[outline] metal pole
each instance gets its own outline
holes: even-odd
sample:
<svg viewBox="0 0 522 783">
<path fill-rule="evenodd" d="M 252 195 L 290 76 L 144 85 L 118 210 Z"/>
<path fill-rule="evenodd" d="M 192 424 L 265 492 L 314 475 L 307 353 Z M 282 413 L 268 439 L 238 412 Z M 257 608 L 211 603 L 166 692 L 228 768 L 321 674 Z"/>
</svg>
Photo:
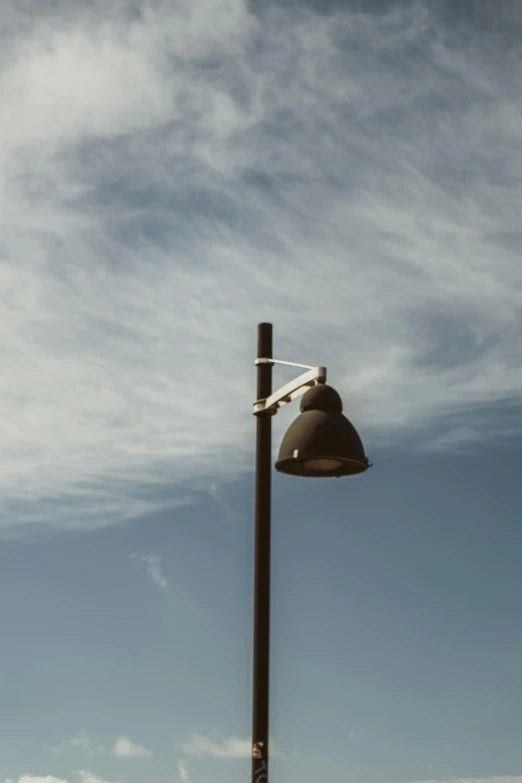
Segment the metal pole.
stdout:
<svg viewBox="0 0 522 783">
<path fill-rule="evenodd" d="M 270 596 L 270 544 L 271 522 L 271 413 L 259 412 L 257 416 L 255 503 L 255 553 L 254 576 L 254 622 L 253 645 L 253 716 L 252 739 L 252 783 L 268 783 L 268 775 L 269 689 Z M 272 392 L 272 366 L 268 364 L 260 364 L 257 368 L 257 400 L 266 399 Z M 262 323 L 258 325 L 258 358 L 272 358 L 272 324 Z"/>
</svg>

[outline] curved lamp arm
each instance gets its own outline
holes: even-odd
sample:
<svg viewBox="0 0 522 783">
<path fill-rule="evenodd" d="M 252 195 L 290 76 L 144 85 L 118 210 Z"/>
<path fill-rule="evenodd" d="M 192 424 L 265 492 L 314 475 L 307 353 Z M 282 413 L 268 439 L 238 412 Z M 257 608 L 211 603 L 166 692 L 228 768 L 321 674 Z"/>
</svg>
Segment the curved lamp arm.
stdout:
<svg viewBox="0 0 522 783">
<path fill-rule="evenodd" d="M 303 395 L 309 388 L 319 383 L 326 383 L 326 367 L 318 366 L 314 367 L 312 366 L 277 360 L 269 358 L 258 358 L 255 362 L 256 366 L 260 364 L 279 364 L 307 368 L 308 372 L 304 373 L 278 389 L 265 399 L 257 400 L 254 404 L 254 415 L 261 413 L 269 413 L 274 416 L 280 407 Z"/>
</svg>

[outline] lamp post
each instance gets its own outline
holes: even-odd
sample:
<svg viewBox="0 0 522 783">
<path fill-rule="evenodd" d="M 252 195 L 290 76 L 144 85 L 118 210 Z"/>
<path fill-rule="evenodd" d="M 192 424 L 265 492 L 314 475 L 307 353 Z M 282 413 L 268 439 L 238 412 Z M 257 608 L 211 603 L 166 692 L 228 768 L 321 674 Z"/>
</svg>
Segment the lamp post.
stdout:
<svg viewBox="0 0 522 783">
<path fill-rule="evenodd" d="M 271 480 L 271 418 L 281 406 L 304 394 L 301 404 L 301 415 L 292 423 L 283 439 L 275 467 L 279 472 L 302 477 L 337 477 L 353 475 L 366 471 L 372 464 L 364 453 L 364 447 L 354 427 L 342 413 L 342 401 L 337 392 L 326 384 L 326 368 L 305 365 L 273 359 L 273 326 L 267 322 L 258 325 L 257 378 L 257 399 L 253 407 L 257 419 L 255 489 L 254 631 L 253 636 L 253 712 L 252 735 L 252 783 L 268 783 L 270 600 Z M 306 372 L 272 393 L 272 368 L 274 363 L 305 368 Z"/>
</svg>

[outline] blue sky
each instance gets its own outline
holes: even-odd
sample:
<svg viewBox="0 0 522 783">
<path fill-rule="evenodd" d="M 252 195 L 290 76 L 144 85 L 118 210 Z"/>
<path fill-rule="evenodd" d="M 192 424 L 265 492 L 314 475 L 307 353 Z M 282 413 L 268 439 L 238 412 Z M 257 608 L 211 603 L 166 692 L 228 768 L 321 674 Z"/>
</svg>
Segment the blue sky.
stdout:
<svg viewBox="0 0 522 783">
<path fill-rule="evenodd" d="M 271 783 L 522 783 L 522 653 L 519 484 L 522 420 L 521 306 L 522 10 L 516 1 L 466 3 L 202 0 L 5 1 L 0 60 L 0 307 L 2 371 L 0 381 L 0 783 L 241 783 L 250 773 L 255 358 L 258 322 L 274 323 L 274 358 L 325 367 L 375 466 L 364 475 L 339 481 L 310 481 L 273 475 Z M 274 459 L 283 433 L 300 410 L 296 401 L 273 418 Z M 293 378 L 293 368 L 276 368 L 275 386 Z"/>
</svg>

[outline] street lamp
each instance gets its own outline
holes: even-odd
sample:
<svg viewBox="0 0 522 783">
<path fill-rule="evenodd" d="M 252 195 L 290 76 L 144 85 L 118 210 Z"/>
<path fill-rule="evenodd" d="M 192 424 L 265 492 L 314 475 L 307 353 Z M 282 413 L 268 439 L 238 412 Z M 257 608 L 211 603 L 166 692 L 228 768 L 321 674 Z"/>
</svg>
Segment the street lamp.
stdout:
<svg viewBox="0 0 522 783">
<path fill-rule="evenodd" d="M 270 595 L 271 469 L 271 419 L 280 407 L 303 395 L 300 415 L 291 425 L 283 438 L 275 467 L 277 471 L 291 475 L 307 477 L 337 477 L 354 475 L 365 472 L 372 464 L 365 454 L 361 440 L 354 427 L 342 413 L 342 401 L 337 392 L 326 384 L 326 368 L 305 365 L 273 359 L 273 326 L 262 322 L 258 327 L 257 394 L 254 411 L 257 421 L 256 450 L 254 600 L 253 681 L 252 770 L 252 783 L 268 783 L 268 756 Z M 272 368 L 275 363 L 304 368 L 308 371 L 272 393 Z"/>
</svg>

